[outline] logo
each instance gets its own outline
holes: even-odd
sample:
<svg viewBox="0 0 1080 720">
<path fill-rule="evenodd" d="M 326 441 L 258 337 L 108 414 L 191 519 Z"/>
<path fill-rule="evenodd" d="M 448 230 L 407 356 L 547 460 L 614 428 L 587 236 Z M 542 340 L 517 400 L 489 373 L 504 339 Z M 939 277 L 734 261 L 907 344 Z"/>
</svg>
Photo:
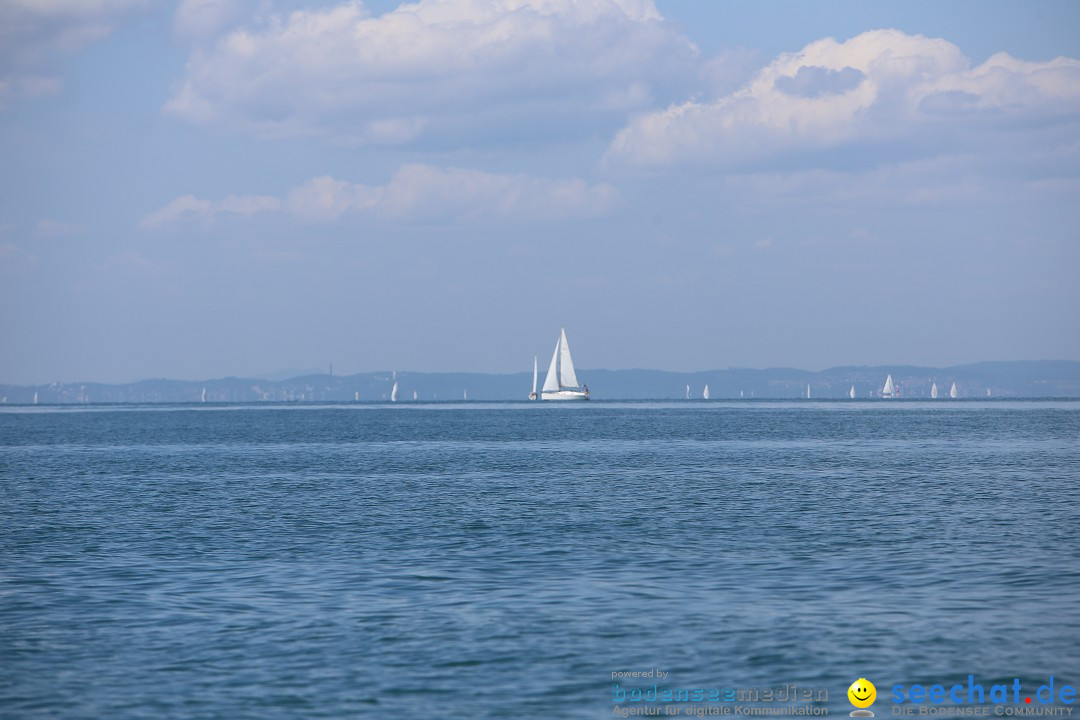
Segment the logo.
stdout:
<svg viewBox="0 0 1080 720">
<path fill-rule="evenodd" d="M 873 711 L 868 709 L 874 702 L 876 698 L 876 688 L 872 683 L 864 678 L 858 678 L 848 689 L 848 697 L 850 702 L 857 709 L 850 713 L 850 717 L 874 717 Z"/>
</svg>

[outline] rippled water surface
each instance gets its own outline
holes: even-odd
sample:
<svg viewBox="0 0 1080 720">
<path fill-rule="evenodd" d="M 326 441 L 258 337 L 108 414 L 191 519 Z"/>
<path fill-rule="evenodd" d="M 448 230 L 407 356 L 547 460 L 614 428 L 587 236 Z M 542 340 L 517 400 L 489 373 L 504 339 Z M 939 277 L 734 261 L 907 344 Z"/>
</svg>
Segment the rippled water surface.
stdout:
<svg viewBox="0 0 1080 720">
<path fill-rule="evenodd" d="M 829 687 L 829 714 L 847 716 L 846 687 L 857 677 L 877 678 L 880 697 L 894 683 L 994 681 L 1080 682 L 1080 403 L 697 403 L 667 404 L 274 407 L 15 409 L 0 414 L 0 716 L 7 718 L 611 718 L 614 671 L 662 668 L 676 685 Z"/>
</svg>

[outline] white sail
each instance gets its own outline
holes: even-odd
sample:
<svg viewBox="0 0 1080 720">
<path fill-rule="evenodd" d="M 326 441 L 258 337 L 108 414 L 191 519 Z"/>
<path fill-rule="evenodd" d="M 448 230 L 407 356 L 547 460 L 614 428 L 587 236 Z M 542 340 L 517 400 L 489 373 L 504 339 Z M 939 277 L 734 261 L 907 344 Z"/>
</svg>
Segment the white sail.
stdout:
<svg viewBox="0 0 1080 720">
<path fill-rule="evenodd" d="M 703 395 L 703 399 L 707 400 L 710 399 L 710 394 L 708 384 L 706 384 L 704 388 Z"/>
<path fill-rule="evenodd" d="M 882 397 L 894 397 L 895 392 L 895 388 L 890 374 L 889 374 L 886 381 L 882 391 Z"/>
<path fill-rule="evenodd" d="M 958 398 L 958 392 L 957 387 L 955 382 L 953 382 L 950 389 L 949 393 L 949 397 L 953 399 Z"/>
<path fill-rule="evenodd" d="M 688 401 L 690 398 L 690 386 L 686 384 L 685 396 Z"/>
<path fill-rule="evenodd" d="M 415 401 L 419 400 L 418 399 L 418 392 L 414 390 L 412 399 Z"/>
<path fill-rule="evenodd" d="M 986 391 L 986 397 L 991 397 L 991 392 L 989 388 L 987 388 Z"/>
<path fill-rule="evenodd" d="M 809 383 L 808 382 L 806 393 L 806 397 L 807 399 L 811 399 L 811 387 Z"/>
<path fill-rule="evenodd" d="M 581 385 L 577 380 L 564 328 L 562 329 L 560 337 L 559 370 L 559 383 L 561 387 L 577 388 Z"/>
<path fill-rule="evenodd" d="M 854 399 L 856 395 L 854 386 L 853 384 L 850 388 L 849 393 L 849 398 Z"/>
<path fill-rule="evenodd" d="M 557 339 L 555 348 L 544 383 L 542 388 L 543 392 L 555 392 L 559 390 L 558 373 L 558 360 L 561 346 L 562 336 Z"/>
<path fill-rule="evenodd" d="M 33 400 L 33 404 L 38 404 L 38 392 L 35 391 Z"/>
<path fill-rule="evenodd" d="M 467 401 L 468 400 L 467 389 L 468 388 L 464 388 L 463 391 L 463 400 Z"/>
<path fill-rule="evenodd" d="M 358 391 L 355 391 L 354 396 L 354 401 L 358 401 L 357 402 L 360 400 Z"/>
<path fill-rule="evenodd" d="M 391 402 L 397 402 L 398 387 L 398 383 L 395 381 L 392 388 L 390 398 Z"/>
<path fill-rule="evenodd" d="M 937 388 L 936 382 L 933 382 L 931 390 L 931 399 L 937 399 L 939 395 L 938 386 Z"/>
<path fill-rule="evenodd" d="M 205 403 L 206 402 L 207 394 L 207 390 L 205 386 L 202 390 L 201 397 L 201 402 Z"/>
</svg>

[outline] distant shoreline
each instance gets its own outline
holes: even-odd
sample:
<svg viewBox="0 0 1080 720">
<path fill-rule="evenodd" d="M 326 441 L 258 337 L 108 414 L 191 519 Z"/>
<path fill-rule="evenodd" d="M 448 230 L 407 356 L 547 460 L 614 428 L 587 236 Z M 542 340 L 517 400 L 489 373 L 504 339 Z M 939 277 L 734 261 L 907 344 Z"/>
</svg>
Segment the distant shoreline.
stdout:
<svg viewBox="0 0 1080 720">
<path fill-rule="evenodd" d="M 599 400 L 701 400 L 708 385 L 710 400 L 806 400 L 808 385 L 812 400 L 849 400 L 853 388 L 856 400 L 879 399 L 885 378 L 891 374 L 902 400 L 930 399 L 932 385 L 936 383 L 942 400 L 955 382 L 960 399 L 1080 399 L 1080 361 L 999 361 L 940 368 L 915 366 L 841 366 L 815 372 L 790 368 L 709 370 L 693 372 L 582 369 L 577 372 Z M 523 401 L 531 388 L 532 374 L 430 373 L 383 371 L 342 376 L 318 373 L 282 380 L 231 377 L 196 381 L 157 379 L 115 384 L 85 382 L 32 385 L 0 384 L 0 403 L 26 405 L 137 404 L 295 402 L 337 403 L 389 401 L 394 383 L 399 385 L 398 402 Z"/>
</svg>

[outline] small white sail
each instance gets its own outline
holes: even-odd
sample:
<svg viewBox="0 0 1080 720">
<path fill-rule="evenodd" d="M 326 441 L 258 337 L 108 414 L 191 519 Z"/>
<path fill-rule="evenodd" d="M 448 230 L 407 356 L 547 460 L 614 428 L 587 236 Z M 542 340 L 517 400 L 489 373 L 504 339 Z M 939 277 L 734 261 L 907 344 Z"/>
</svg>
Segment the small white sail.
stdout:
<svg viewBox="0 0 1080 720">
<path fill-rule="evenodd" d="M 395 380 L 391 391 L 390 402 L 397 402 L 398 388 L 398 384 Z"/>
<path fill-rule="evenodd" d="M 808 383 L 806 391 L 806 397 L 807 399 L 811 399 L 811 387 L 809 383 Z"/>
<path fill-rule="evenodd" d="M 849 398 L 854 399 L 856 396 L 854 385 L 853 384 L 850 388 L 849 393 Z"/>
<path fill-rule="evenodd" d="M 354 394 L 354 401 L 358 402 L 360 400 L 358 391 L 357 390 Z"/>
<path fill-rule="evenodd" d="M 710 395 L 709 388 L 708 384 L 706 384 L 703 391 L 703 399 L 707 400 L 710 399 Z"/>
<path fill-rule="evenodd" d="M 958 398 L 958 392 L 957 387 L 955 382 L 953 382 L 949 392 L 949 396 L 952 400 Z"/>
<path fill-rule="evenodd" d="M 895 396 L 895 387 L 890 373 L 887 377 L 885 384 L 882 391 L 882 397 L 887 398 L 891 398 Z"/>
<path fill-rule="evenodd" d="M 35 391 L 33 400 L 33 404 L 38 404 L 38 393 L 39 392 Z"/>
<path fill-rule="evenodd" d="M 931 389 L 931 398 L 936 400 L 939 396 L 938 388 L 935 381 Z"/>
<path fill-rule="evenodd" d="M 740 398 L 744 398 L 744 394 L 743 390 L 740 390 Z"/>
<path fill-rule="evenodd" d="M 690 398 L 690 386 L 686 384 L 685 396 L 688 401 Z"/>
<path fill-rule="evenodd" d="M 205 386 L 202 390 L 201 395 L 201 402 L 205 403 L 207 400 L 207 390 Z"/>
<path fill-rule="evenodd" d="M 412 399 L 414 400 L 412 401 L 417 401 L 418 399 L 418 392 L 414 390 Z"/>
<path fill-rule="evenodd" d="M 991 397 L 991 392 L 989 388 L 987 388 L 986 391 L 986 397 Z"/>
<path fill-rule="evenodd" d="M 463 400 L 467 401 L 468 400 L 467 389 L 468 388 L 464 388 L 463 393 Z"/>
</svg>

